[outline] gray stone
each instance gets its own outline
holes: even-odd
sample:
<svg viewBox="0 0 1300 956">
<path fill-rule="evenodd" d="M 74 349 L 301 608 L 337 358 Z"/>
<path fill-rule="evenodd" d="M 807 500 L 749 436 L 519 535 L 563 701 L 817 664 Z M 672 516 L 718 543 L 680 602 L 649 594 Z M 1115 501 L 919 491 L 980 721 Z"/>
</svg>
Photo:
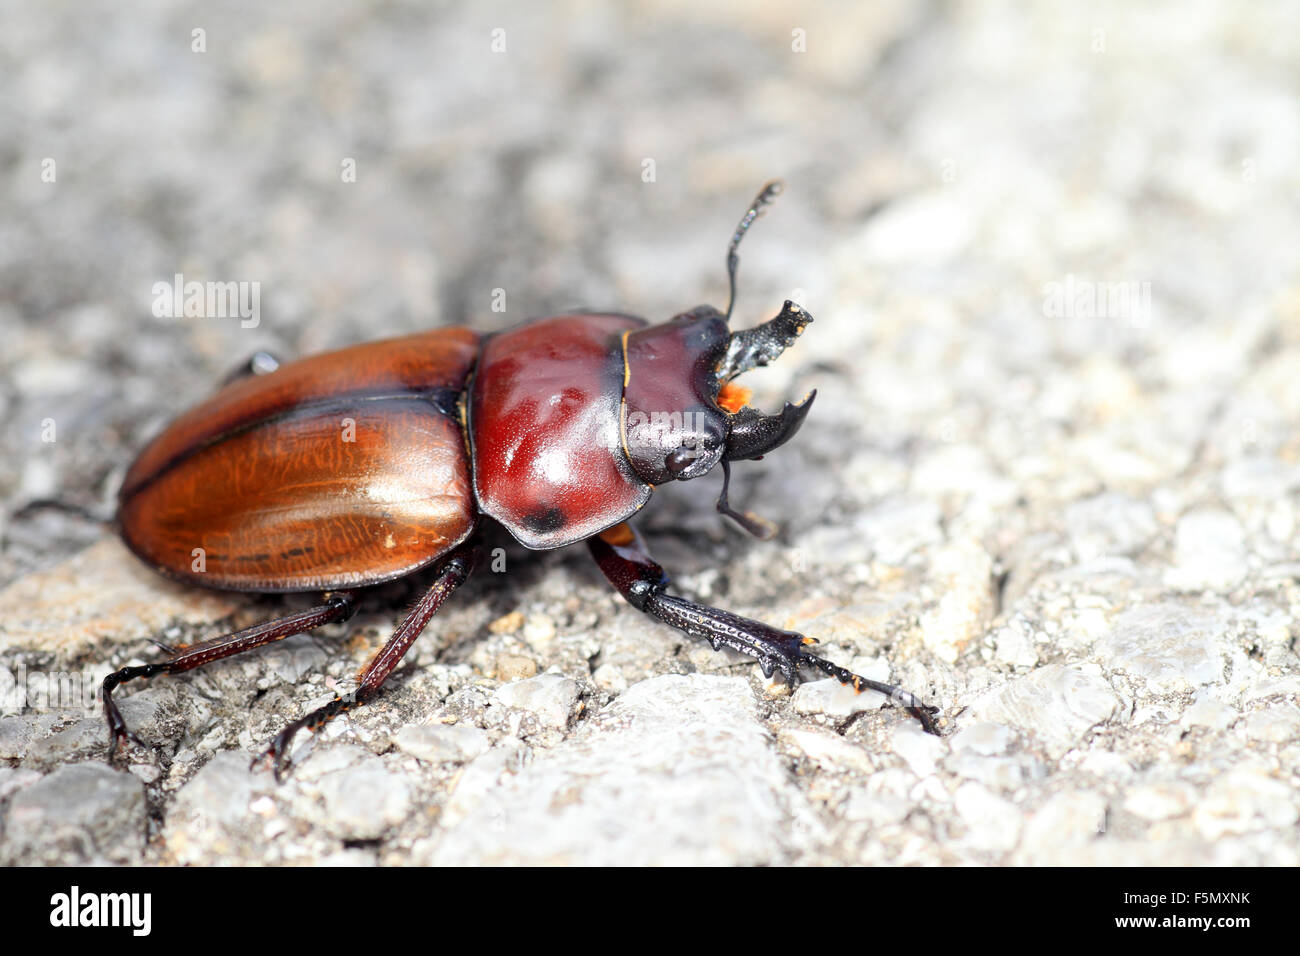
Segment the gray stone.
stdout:
<svg viewBox="0 0 1300 956">
<path fill-rule="evenodd" d="M 608 711 L 584 725 L 574 737 L 503 780 L 443 834 L 430 858 L 436 864 L 478 863 L 631 865 L 777 862 L 786 859 L 787 814 L 801 803 L 755 716 L 755 701 L 746 681 L 736 678 L 673 675 L 650 679 L 630 687 Z M 646 793 L 656 794 L 652 804 L 642 800 Z"/>
<path fill-rule="evenodd" d="M 491 745 L 488 735 L 482 730 L 473 726 L 436 724 L 428 726 L 404 726 L 393 737 L 393 743 L 401 750 L 421 760 L 434 764 L 466 762 L 486 752 Z"/>
<path fill-rule="evenodd" d="M 1006 851 L 1014 847 L 1018 840 L 1023 823 L 1021 810 L 1014 804 L 994 794 L 982 785 L 975 783 L 964 783 L 957 791 L 954 798 L 954 806 L 958 815 L 967 828 L 962 841 L 979 850 Z"/>
<path fill-rule="evenodd" d="M 378 840 L 407 818 L 413 808 L 413 795 L 410 785 L 404 777 L 386 768 L 380 758 L 367 756 L 354 765 L 321 776 L 316 785 L 324 804 L 324 813 L 320 821 L 331 833 L 343 840 Z"/>
<path fill-rule="evenodd" d="M 781 740 L 792 744 L 805 756 L 823 768 L 842 771 L 850 769 L 866 772 L 874 768 L 871 756 L 861 747 L 852 743 L 837 735 L 823 731 L 799 728 L 782 731 Z"/>
<path fill-rule="evenodd" d="M 1064 792 L 1053 796 L 1026 821 L 1020 846 L 1022 861 L 1042 865 L 1064 865 L 1078 856 L 1080 846 L 1096 839 L 1107 832 L 1107 801 L 1102 795 L 1091 792 Z"/>
<path fill-rule="evenodd" d="M 1098 648 L 1109 666 L 1143 682 L 1151 694 L 1186 691 L 1225 680 L 1226 650 L 1222 637 L 1224 628 L 1216 617 L 1198 608 L 1188 608 L 1173 604 L 1158 604 L 1136 607 L 1127 611 L 1117 619 L 1111 631 L 1099 644 Z"/>
<path fill-rule="evenodd" d="M 982 636 L 993 613 L 994 594 L 991 558 L 978 542 L 971 540 L 959 540 L 937 550 L 932 559 L 933 585 L 938 594 L 936 606 L 921 616 L 920 623 L 924 643 L 941 660 L 951 664 L 975 641 Z"/>
<path fill-rule="evenodd" d="M 1165 575 L 1166 582 L 1172 587 L 1182 591 L 1228 590 L 1240 583 L 1247 573 L 1245 537 L 1241 525 L 1231 513 L 1220 509 L 1198 509 L 1183 516 L 1177 524 L 1174 566 Z"/>
<path fill-rule="evenodd" d="M 979 755 L 991 756 L 1005 753 L 1014 739 L 1014 734 L 1008 727 L 990 722 L 981 722 L 964 726 L 950 738 L 950 743 L 954 751 L 971 751 Z"/>
<path fill-rule="evenodd" d="M 1135 555 L 1157 534 L 1158 526 L 1152 507 L 1148 502 L 1114 492 L 1102 494 L 1076 502 L 1066 509 L 1065 520 L 1071 545 L 1080 559 L 1085 561 L 1108 555 Z"/>
<path fill-rule="evenodd" d="M 1226 835 L 1288 828 L 1294 826 L 1300 816 L 1300 807 L 1295 789 L 1276 777 L 1251 769 L 1234 769 L 1213 781 L 1193 811 L 1193 823 L 1206 840 L 1217 840 Z"/>
<path fill-rule="evenodd" d="M 909 721 L 895 726 L 890 736 L 891 750 L 905 761 L 908 767 L 919 777 L 927 777 L 934 772 L 939 760 L 950 751 L 946 739 L 924 732 L 916 722 Z"/>
<path fill-rule="evenodd" d="M 1148 783 L 1132 788 L 1125 797 L 1123 806 L 1126 811 L 1147 820 L 1158 821 L 1186 814 L 1193 806 L 1197 796 L 1196 788 L 1188 782 L 1174 780 Z"/>
<path fill-rule="evenodd" d="M 99 762 L 67 764 L 17 792 L 10 800 L 0 858 L 10 864 L 60 863 L 70 861 L 87 862 L 101 858 L 120 863 L 138 862 L 144 849 L 145 807 L 143 789 L 137 778 Z"/>
<path fill-rule="evenodd" d="M 536 716 L 546 725 L 561 729 L 569 724 L 580 693 L 580 686 L 571 679 L 555 674 L 543 674 L 536 677 L 503 685 L 496 690 L 496 699 L 499 704 L 528 711 Z"/>
<path fill-rule="evenodd" d="M 1111 719 L 1119 707 L 1119 699 L 1108 683 L 1100 677 L 1075 667 L 1048 665 L 976 698 L 963 715 L 963 719 L 1006 724 L 1036 738 L 1050 756 L 1059 757 L 1082 740 L 1083 735 L 1092 728 Z"/>
<path fill-rule="evenodd" d="M 162 836 L 167 860 L 181 864 L 194 864 L 209 860 L 221 860 L 228 863 L 245 862 L 263 858 L 272 841 L 266 839 L 261 816 L 251 808 L 257 799 L 270 800 L 277 789 L 271 774 L 250 769 L 248 755 L 238 752 L 224 752 L 213 757 L 179 791 L 170 806 Z"/>
<path fill-rule="evenodd" d="M 1241 731 L 1248 740 L 1259 741 L 1267 743 L 1283 744 L 1300 739 L 1300 708 L 1292 704 L 1276 704 L 1265 710 L 1257 711 L 1246 716 L 1240 726 Z"/>
</svg>

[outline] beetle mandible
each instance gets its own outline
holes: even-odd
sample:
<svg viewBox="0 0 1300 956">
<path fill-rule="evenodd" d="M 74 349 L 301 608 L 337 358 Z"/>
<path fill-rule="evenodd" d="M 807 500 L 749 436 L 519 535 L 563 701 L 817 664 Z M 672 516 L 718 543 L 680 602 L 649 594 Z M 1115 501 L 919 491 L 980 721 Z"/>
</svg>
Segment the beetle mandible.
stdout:
<svg viewBox="0 0 1300 956">
<path fill-rule="evenodd" d="M 728 311 L 699 306 L 658 325 L 620 313 L 580 313 L 535 319 L 490 336 L 454 326 L 352 347 L 279 366 L 262 358 L 164 430 L 136 457 L 120 489 L 117 522 L 129 550 L 163 575 L 210 588 L 261 593 L 320 592 L 317 606 L 171 651 L 166 660 L 118 669 L 102 682 L 111 760 L 130 733 L 112 694 L 129 679 L 182 672 L 351 616 L 361 589 L 431 568 L 433 583 L 361 673 L 358 688 L 288 724 L 258 757 L 282 776 L 296 732 L 316 729 L 342 711 L 371 700 L 446 598 L 472 572 L 480 518 L 493 518 L 529 549 L 552 549 L 584 540 L 603 574 L 633 607 L 686 633 L 753 656 L 769 679 L 776 670 L 794 684 L 802 667 L 820 670 L 844 683 L 885 693 L 935 734 L 937 710 L 900 688 L 859 676 L 806 650 L 816 640 L 667 593 L 668 577 L 628 522 L 661 482 L 694 479 L 721 465 L 725 481 L 716 508 L 756 537 L 771 537 L 775 526 L 729 505 L 730 463 L 762 457 L 793 437 L 809 412 L 815 393 L 768 416 L 746 404 L 750 392 L 731 380 L 774 360 L 813 319 L 788 299 L 777 316 L 751 329 L 731 332 L 739 243 L 782 185 L 767 183 L 742 217 L 727 247 Z M 340 421 L 352 425 L 347 440 L 340 440 Z"/>
</svg>

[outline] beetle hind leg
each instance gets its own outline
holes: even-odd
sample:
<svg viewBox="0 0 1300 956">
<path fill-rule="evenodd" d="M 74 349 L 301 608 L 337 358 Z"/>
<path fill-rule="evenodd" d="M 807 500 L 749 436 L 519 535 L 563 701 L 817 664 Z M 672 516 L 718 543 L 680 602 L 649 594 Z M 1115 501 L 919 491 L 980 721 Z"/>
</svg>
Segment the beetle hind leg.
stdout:
<svg viewBox="0 0 1300 956">
<path fill-rule="evenodd" d="M 474 565 L 477 552 L 475 545 L 465 545 L 452 553 L 443 564 L 433 584 L 398 626 L 389 640 L 365 667 L 360 676 L 359 686 L 347 695 L 339 696 L 288 725 L 275 736 L 265 750 L 253 759 L 252 766 L 269 763 L 279 781 L 288 767 L 291 741 L 303 729 L 314 731 L 339 714 L 372 699 L 448 596 L 467 579 Z"/>
<path fill-rule="evenodd" d="M 355 592 L 339 591 L 327 595 L 323 604 L 288 616 L 261 623 L 239 631 L 179 648 L 167 649 L 172 655 L 168 660 L 122 668 L 108 675 L 102 685 L 104 709 L 110 735 L 108 757 L 112 761 L 120 745 L 128 740 L 142 747 L 146 746 L 128 727 L 112 695 L 117 687 L 129 680 L 182 672 L 310 630 L 322 625 L 348 619 L 355 610 Z"/>
<path fill-rule="evenodd" d="M 779 670 L 790 685 L 798 682 L 800 666 L 818 669 L 859 691 L 867 688 L 887 695 L 894 703 L 905 708 L 929 733 L 938 735 L 937 710 L 906 690 L 861 676 L 809 652 L 805 648 L 817 642 L 812 638 L 665 593 L 668 580 L 663 568 L 649 556 L 638 534 L 625 522 L 589 539 L 587 544 L 603 573 L 632 606 L 690 635 L 708 640 L 715 650 L 725 645 L 755 658 L 767 677 Z"/>
</svg>

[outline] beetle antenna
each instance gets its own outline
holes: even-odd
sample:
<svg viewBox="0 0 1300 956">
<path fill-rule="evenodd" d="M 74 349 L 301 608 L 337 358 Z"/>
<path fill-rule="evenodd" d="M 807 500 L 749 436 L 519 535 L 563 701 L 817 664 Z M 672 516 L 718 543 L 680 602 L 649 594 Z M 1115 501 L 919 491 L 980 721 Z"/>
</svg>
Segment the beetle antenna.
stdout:
<svg viewBox="0 0 1300 956">
<path fill-rule="evenodd" d="M 732 312 L 736 295 L 736 279 L 738 267 L 738 247 L 754 220 L 760 216 L 764 210 L 784 188 L 783 181 L 776 179 L 768 182 L 763 186 L 740 221 L 729 244 L 727 254 L 727 267 L 729 283 L 729 299 L 725 317 L 729 322 Z"/>
<path fill-rule="evenodd" d="M 731 518 L 752 535 L 762 540 L 769 540 L 775 535 L 777 528 L 773 523 L 752 512 L 737 512 L 729 506 L 728 493 L 731 474 L 729 462 L 725 458 L 721 461 L 724 477 L 723 488 L 717 503 L 717 510 L 724 515 Z"/>
</svg>

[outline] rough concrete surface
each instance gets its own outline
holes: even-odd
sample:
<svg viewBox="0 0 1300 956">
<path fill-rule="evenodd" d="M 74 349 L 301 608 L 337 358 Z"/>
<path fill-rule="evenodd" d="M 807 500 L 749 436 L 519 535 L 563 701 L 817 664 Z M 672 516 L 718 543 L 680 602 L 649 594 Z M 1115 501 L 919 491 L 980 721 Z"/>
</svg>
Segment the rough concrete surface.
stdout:
<svg viewBox="0 0 1300 956">
<path fill-rule="evenodd" d="M 1295 4 L 900 3 L 376 5 L 5 4 L 0 39 L 0 675 L 0 863 L 1300 864 L 1300 669 L 1296 647 L 1300 424 L 1300 21 Z M 814 677 L 791 693 L 753 666 L 640 616 L 607 587 L 582 546 L 531 554 L 496 532 L 508 573 L 479 573 L 440 613 L 377 701 L 301 738 L 284 784 L 248 762 L 283 724 L 345 690 L 429 577 L 379 587 L 353 620 L 187 674 L 127 684 L 120 695 L 127 720 L 147 743 L 110 769 L 95 686 L 109 670 L 162 657 L 150 640 L 180 644 L 241 627 L 308 602 L 201 592 L 167 583 L 134 560 L 106 527 L 65 511 L 18 509 L 49 497 L 107 516 L 126 465 L 152 434 L 259 348 L 290 357 L 457 321 L 487 331 L 580 305 L 664 318 L 704 301 L 725 305 L 724 245 L 747 200 L 773 175 L 788 189 L 744 245 L 736 322 L 749 326 L 795 298 L 817 319 L 779 363 L 746 377 L 763 409 L 817 387 L 820 397 L 799 437 L 764 460 L 737 465 L 732 499 L 780 523 L 774 541 L 752 541 L 715 514 L 720 475 L 659 489 L 638 524 L 681 593 L 817 637 L 827 658 L 920 693 L 943 709 L 944 737 L 926 736 L 903 712 Z M 185 279 L 259 283 L 259 319 L 154 316 L 154 283 Z"/>
</svg>

